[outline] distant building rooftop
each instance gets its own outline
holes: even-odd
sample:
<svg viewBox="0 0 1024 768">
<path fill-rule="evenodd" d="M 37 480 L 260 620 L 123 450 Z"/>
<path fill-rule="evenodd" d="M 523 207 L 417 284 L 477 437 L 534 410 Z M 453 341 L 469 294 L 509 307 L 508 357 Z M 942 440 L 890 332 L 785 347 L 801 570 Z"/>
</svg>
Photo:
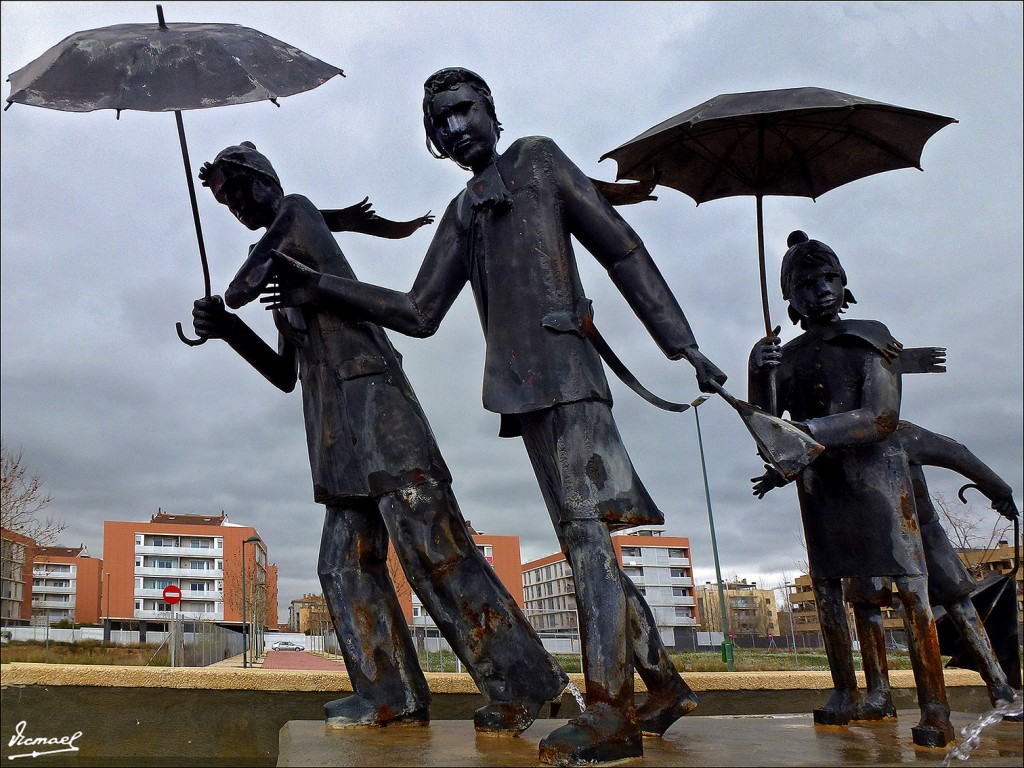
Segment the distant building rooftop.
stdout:
<svg viewBox="0 0 1024 768">
<path fill-rule="evenodd" d="M 84 544 L 76 548 L 71 547 L 49 546 L 41 546 L 35 548 L 35 556 L 51 556 L 74 557 L 89 557 L 87 549 Z"/>
<path fill-rule="evenodd" d="M 173 514 L 167 513 L 158 508 L 158 512 L 151 516 L 151 523 L 194 525 L 198 525 L 221 526 L 228 525 L 227 515 L 222 511 L 219 516 L 211 516 L 191 514 Z"/>
</svg>

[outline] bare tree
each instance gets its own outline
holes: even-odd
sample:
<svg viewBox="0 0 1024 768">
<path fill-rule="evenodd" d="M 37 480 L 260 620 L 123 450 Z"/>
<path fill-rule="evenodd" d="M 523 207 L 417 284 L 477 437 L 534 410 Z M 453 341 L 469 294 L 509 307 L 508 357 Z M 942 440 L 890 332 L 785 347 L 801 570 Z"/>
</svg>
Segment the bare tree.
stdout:
<svg viewBox="0 0 1024 768">
<path fill-rule="evenodd" d="M 65 520 L 42 514 L 53 498 L 44 491 L 42 478 L 30 472 L 24 461 L 21 451 L 11 451 L 0 440 L 0 461 L 2 468 L 0 495 L 0 526 L 6 529 L 33 539 L 37 545 L 45 546 L 53 544 L 59 535 L 67 526 Z"/>
<path fill-rule="evenodd" d="M 941 515 L 941 523 L 957 551 L 975 551 L 978 557 L 964 563 L 974 579 L 980 579 L 988 573 L 987 563 L 992 559 L 995 547 L 999 541 L 1006 539 L 1012 523 L 993 512 L 991 527 L 983 515 L 977 512 L 969 505 L 959 505 L 949 502 L 942 493 L 937 492 L 932 494 L 932 499 Z"/>
</svg>

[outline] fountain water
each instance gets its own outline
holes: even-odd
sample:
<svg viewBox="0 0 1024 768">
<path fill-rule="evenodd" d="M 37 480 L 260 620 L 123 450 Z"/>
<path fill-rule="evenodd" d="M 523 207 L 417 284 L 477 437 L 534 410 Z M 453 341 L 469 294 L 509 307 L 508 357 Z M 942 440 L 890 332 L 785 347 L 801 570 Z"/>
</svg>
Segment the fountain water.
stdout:
<svg viewBox="0 0 1024 768">
<path fill-rule="evenodd" d="M 954 760 L 968 760 L 971 754 L 980 744 L 981 736 L 984 730 L 991 725 L 1000 721 L 1006 716 L 1015 716 L 1020 717 L 1024 709 L 1024 697 L 1018 695 L 1013 702 L 1002 702 L 993 709 L 982 716 L 974 723 L 964 727 L 961 732 L 961 741 L 948 752 L 940 764 L 943 768 L 952 764 Z"/>
<path fill-rule="evenodd" d="M 578 687 L 570 681 L 566 686 L 565 690 L 569 691 L 575 699 L 581 712 L 585 711 L 586 705 L 585 700 Z"/>
</svg>

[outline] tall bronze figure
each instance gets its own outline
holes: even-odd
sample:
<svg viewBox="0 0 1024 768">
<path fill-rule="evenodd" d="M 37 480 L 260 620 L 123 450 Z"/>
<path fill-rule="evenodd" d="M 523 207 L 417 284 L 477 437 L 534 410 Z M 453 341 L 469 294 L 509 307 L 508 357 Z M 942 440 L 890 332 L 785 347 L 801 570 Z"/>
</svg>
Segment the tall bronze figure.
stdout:
<svg viewBox="0 0 1024 768">
<path fill-rule="evenodd" d="M 805 332 L 780 348 L 778 337 L 768 336 L 753 347 L 749 367 L 749 402 L 769 409 L 773 371 L 777 388 L 777 415 L 785 413 L 827 449 L 796 478 L 812 583 L 835 690 L 825 706 L 814 711 L 815 723 L 843 726 L 859 714 L 861 703 L 852 657 L 852 646 L 843 594 L 843 577 L 893 577 L 906 615 L 921 718 L 911 731 L 916 745 L 942 747 L 953 739 L 934 617 L 927 596 L 927 572 L 906 456 L 896 436 L 901 401 L 900 345 L 881 322 L 841 319 L 839 315 L 853 301 L 840 260 L 830 247 L 797 231 L 791 235 L 781 270 L 782 295 L 789 301 L 789 315 Z M 766 486 L 755 480 L 755 494 L 762 495 Z"/>
<path fill-rule="evenodd" d="M 266 299 L 273 306 L 313 305 L 419 337 L 432 335 L 467 282 L 473 290 L 486 341 L 483 407 L 501 415 L 500 436 L 522 436 L 562 548 L 574 573 L 583 645 L 587 707 L 581 715 L 542 739 L 539 756 L 548 764 L 571 765 L 641 756 L 642 733 L 657 736 L 694 707 L 696 698 L 670 662 L 648 605 L 617 564 L 609 533 L 618 528 L 663 522 L 663 517 L 636 474 L 612 417 L 610 392 L 599 354 L 585 336 L 592 319 L 571 244 L 573 235 L 598 260 L 667 356 L 690 361 L 705 392 L 726 376 L 700 352 L 686 317 L 639 237 L 588 179 L 548 137 L 522 137 L 500 155 L 495 148 L 501 131 L 490 90 L 479 74 L 453 67 L 433 74 L 424 85 L 423 116 L 428 149 L 472 172 L 472 179 L 447 207 L 410 292 L 404 293 L 304 269 L 293 260 L 279 258 L 281 289 Z M 650 692 L 639 707 L 634 707 L 634 665 Z"/>
<path fill-rule="evenodd" d="M 477 730 L 518 734 L 532 723 L 544 702 L 558 698 L 568 678 L 544 648 L 526 618 L 473 543 L 450 486 L 451 479 L 426 418 L 402 369 L 400 357 L 380 326 L 339 316 L 310 304 L 274 312 L 280 343 L 275 352 L 216 296 L 194 302 L 194 328 L 201 338 L 222 338 L 275 386 L 288 393 L 300 379 L 315 500 L 327 507 L 317 569 L 355 694 L 324 705 L 327 723 L 336 728 L 426 723 L 431 696 L 386 566 L 389 536 L 411 585 L 488 700 L 474 715 Z M 271 163 L 248 142 L 225 149 L 199 173 L 216 197 L 250 230 L 267 229 L 224 294 L 227 304 L 235 309 L 258 296 L 272 270 L 274 249 L 327 274 L 354 280 L 355 276 L 319 210 L 303 195 L 285 195 Z"/>
<path fill-rule="evenodd" d="M 932 501 L 923 470 L 924 465 L 943 467 L 959 473 L 974 483 L 991 502 L 994 510 L 1011 521 L 1020 516 L 1009 485 L 986 464 L 959 442 L 906 421 L 900 421 L 896 436 L 908 459 L 928 572 L 928 592 L 932 605 L 943 607 L 986 685 L 991 702 L 1014 702 L 1015 693 L 994 649 L 988 633 L 972 600 L 977 584 L 960 560 L 940 522 L 940 517 Z M 878 719 L 896 716 L 890 693 L 881 607 L 891 605 L 892 591 L 890 579 L 856 579 L 846 583 L 846 600 L 853 604 L 868 690 L 861 719 Z M 1020 663 L 1015 639 L 1009 664 L 1016 685 L 1020 686 Z"/>
</svg>

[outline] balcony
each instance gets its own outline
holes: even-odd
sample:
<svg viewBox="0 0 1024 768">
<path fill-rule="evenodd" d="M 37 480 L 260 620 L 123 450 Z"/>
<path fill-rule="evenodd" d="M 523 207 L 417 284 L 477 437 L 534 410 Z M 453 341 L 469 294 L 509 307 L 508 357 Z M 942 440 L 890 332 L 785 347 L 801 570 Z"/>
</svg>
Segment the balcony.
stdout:
<svg viewBox="0 0 1024 768">
<path fill-rule="evenodd" d="M 64 586 L 40 585 L 33 585 L 33 594 L 64 594 L 71 595 L 76 594 L 76 585 Z"/>
<path fill-rule="evenodd" d="M 189 620 L 220 621 L 224 621 L 224 616 L 223 611 L 218 611 L 201 613 L 187 610 L 183 611 L 175 607 L 174 614 L 177 617 L 184 617 Z M 170 617 L 170 612 L 166 611 L 148 610 L 134 610 L 134 618 L 139 619 L 149 619 L 167 621 Z"/>
<path fill-rule="evenodd" d="M 222 602 L 224 598 L 224 593 L 212 590 L 208 590 L 204 592 L 194 592 L 190 590 L 181 590 L 181 600 L 202 600 L 218 602 Z M 135 590 L 135 599 L 140 600 L 146 598 L 152 600 L 164 600 L 164 592 L 161 588 L 156 590 Z"/>
<path fill-rule="evenodd" d="M 48 600 L 44 599 L 33 599 L 31 604 L 33 609 L 47 609 L 51 608 L 58 609 L 74 609 L 76 604 L 75 601 Z"/>
<path fill-rule="evenodd" d="M 223 578 L 224 570 L 195 570 L 188 568 L 164 568 L 141 566 L 136 566 L 134 573 L 138 577 L 184 578 L 203 579 L 214 579 Z"/>
<path fill-rule="evenodd" d="M 223 549 L 217 549 L 212 547 L 206 548 L 198 548 L 175 546 L 137 546 L 134 551 L 136 555 L 148 555 L 181 556 L 200 558 L 223 558 Z"/>
</svg>

